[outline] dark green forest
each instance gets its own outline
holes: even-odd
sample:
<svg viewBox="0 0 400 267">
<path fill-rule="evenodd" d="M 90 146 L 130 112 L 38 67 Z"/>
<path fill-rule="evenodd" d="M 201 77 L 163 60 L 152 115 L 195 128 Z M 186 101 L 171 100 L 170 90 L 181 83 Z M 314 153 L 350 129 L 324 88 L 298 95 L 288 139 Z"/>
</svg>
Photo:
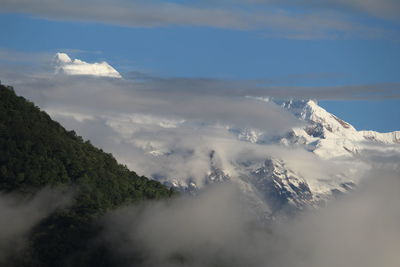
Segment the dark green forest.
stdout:
<svg viewBox="0 0 400 267">
<path fill-rule="evenodd" d="M 89 141 L 85 141 L 73 131 L 68 131 L 33 104 L 22 97 L 16 95 L 12 87 L 0 85 L 0 191 L 4 194 L 18 194 L 29 196 L 45 187 L 59 188 L 65 191 L 71 190 L 75 192 L 71 205 L 67 208 L 59 209 L 43 220 L 29 233 L 28 244 L 24 250 L 7 258 L 7 262 L 0 266 L 35 266 L 39 267 L 53 266 L 121 266 L 123 262 L 118 262 L 109 250 L 106 244 L 94 241 L 102 230 L 101 225 L 96 221 L 107 212 L 130 203 L 168 198 L 175 194 L 173 190 L 169 189 L 158 182 L 136 174 L 125 166 L 118 163 L 112 155 L 93 146 Z"/>
</svg>

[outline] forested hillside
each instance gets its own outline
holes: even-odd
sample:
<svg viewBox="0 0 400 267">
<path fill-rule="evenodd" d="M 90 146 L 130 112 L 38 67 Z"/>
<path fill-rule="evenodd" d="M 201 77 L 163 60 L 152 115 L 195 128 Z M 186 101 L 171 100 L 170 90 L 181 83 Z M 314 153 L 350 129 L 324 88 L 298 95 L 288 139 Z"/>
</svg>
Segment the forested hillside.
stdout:
<svg viewBox="0 0 400 267">
<path fill-rule="evenodd" d="M 99 242 L 93 245 L 93 241 L 101 230 L 100 226 L 96 223 L 96 219 L 107 211 L 128 203 L 151 199 L 158 199 L 172 196 L 173 191 L 157 182 L 138 175 L 117 162 L 113 156 L 91 145 L 89 141 L 85 141 L 73 131 L 68 131 L 29 101 L 16 95 L 12 87 L 0 85 L 0 191 L 4 193 L 16 193 L 29 196 L 45 187 L 60 188 L 65 191 L 74 191 L 74 198 L 68 208 L 58 210 L 42 221 L 35 228 L 29 235 L 29 245 L 24 251 L 23 258 L 18 255 L 13 255 L 6 264 L 10 266 L 113 266 L 117 264 L 106 247 Z"/>
</svg>

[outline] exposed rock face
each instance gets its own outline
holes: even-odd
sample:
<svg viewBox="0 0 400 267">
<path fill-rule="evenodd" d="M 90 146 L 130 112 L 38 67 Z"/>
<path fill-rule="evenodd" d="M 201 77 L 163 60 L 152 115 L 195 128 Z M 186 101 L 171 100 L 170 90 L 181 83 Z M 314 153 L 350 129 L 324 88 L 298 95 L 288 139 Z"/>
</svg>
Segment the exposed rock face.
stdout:
<svg viewBox="0 0 400 267">
<path fill-rule="evenodd" d="M 294 168 L 285 157 L 270 157 L 266 155 L 263 161 L 251 161 L 235 162 L 236 175 L 232 176 L 219 164 L 217 152 L 210 151 L 210 171 L 204 179 L 204 184 L 222 183 L 229 181 L 237 183 L 247 197 L 264 216 L 269 218 L 283 214 L 290 214 L 302 210 L 316 208 L 327 203 L 332 199 L 348 193 L 355 189 L 360 178 L 356 171 L 356 165 L 361 164 L 357 157 L 362 150 L 377 150 L 393 149 L 393 145 L 400 151 L 400 132 L 382 133 L 371 131 L 357 131 L 353 126 L 323 109 L 313 100 L 290 100 L 288 101 L 274 101 L 279 105 L 291 113 L 305 124 L 302 128 L 294 128 L 282 136 L 269 136 L 257 129 L 230 129 L 231 133 L 235 134 L 239 140 L 260 144 L 276 145 L 289 149 L 303 149 L 311 153 L 315 158 L 322 162 L 337 162 L 338 169 L 331 173 L 327 172 L 324 176 L 316 177 L 310 177 L 305 174 L 304 169 Z M 195 193 L 199 188 L 195 183 L 191 182 L 187 184 L 173 184 L 185 192 Z M 361 167 L 368 169 L 368 165 Z M 310 162 L 311 165 L 319 163 Z"/>
</svg>

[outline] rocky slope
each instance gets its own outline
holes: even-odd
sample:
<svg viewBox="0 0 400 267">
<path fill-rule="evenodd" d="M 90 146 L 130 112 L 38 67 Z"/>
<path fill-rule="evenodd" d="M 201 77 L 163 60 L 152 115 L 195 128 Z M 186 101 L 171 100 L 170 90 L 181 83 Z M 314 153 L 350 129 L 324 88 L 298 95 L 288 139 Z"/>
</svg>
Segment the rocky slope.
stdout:
<svg viewBox="0 0 400 267">
<path fill-rule="evenodd" d="M 313 163 L 310 158 L 310 164 L 332 164 L 336 169 L 316 178 L 308 177 L 300 167 L 293 168 L 293 164 L 287 161 L 285 157 L 270 157 L 266 156 L 264 161 L 248 161 L 240 163 L 235 163 L 236 170 L 239 175 L 230 176 L 228 171 L 218 167 L 210 155 L 210 162 L 211 170 L 206 178 L 206 183 L 222 182 L 229 180 L 237 182 L 251 201 L 263 212 L 268 216 L 312 208 L 324 205 L 331 199 L 354 190 L 362 177 L 361 169 L 367 170 L 371 166 L 359 159 L 360 153 L 369 150 L 376 151 L 395 150 L 400 151 L 400 131 L 388 133 L 380 133 L 372 131 L 357 131 L 353 126 L 323 109 L 313 100 L 290 100 L 288 101 L 273 101 L 303 122 L 303 127 L 294 128 L 282 136 L 269 136 L 256 129 L 231 129 L 231 132 L 237 135 L 238 139 L 252 143 L 275 145 L 289 149 L 304 149 L 315 156 Z M 196 184 L 192 182 L 188 185 L 178 183 L 173 181 L 173 185 L 181 190 L 193 192 L 197 190 Z"/>
</svg>

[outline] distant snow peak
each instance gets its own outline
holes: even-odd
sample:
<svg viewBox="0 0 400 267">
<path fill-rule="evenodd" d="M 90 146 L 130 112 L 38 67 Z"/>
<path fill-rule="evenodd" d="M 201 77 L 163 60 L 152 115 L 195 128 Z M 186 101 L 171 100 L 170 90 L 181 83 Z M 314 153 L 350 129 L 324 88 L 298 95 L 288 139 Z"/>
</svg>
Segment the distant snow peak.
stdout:
<svg viewBox="0 0 400 267">
<path fill-rule="evenodd" d="M 279 103 L 282 107 L 290 112 L 295 116 L 301 120 L 305 121 L 309 123 L 320 125 L 328 131 L 330 132 L 341 133 L 351 134 L 356 131 L 353 126 L 330 113 L 318 105 L 318 102 L 315 100 L 290 100 Z"/>
<path fill-rule="evenodd" d="M 56 62 L 61 63 L 71 63 L 72 61 L 70 57 L 65 53 L 57 53 L 55 56 L 55 58 Z"/>
<path fill-rule="evenodd" d="M 85 75 L 101 77 L 122 78 L 119 72 L 117 71 L 105 61 L 98 63 L 88 63 L 84 61 L 77 59 L 72 60 L 66 53 L 57 53 L 54 58 L 55 73 L 63 73 L 69 75 Z"/>
</svg>

